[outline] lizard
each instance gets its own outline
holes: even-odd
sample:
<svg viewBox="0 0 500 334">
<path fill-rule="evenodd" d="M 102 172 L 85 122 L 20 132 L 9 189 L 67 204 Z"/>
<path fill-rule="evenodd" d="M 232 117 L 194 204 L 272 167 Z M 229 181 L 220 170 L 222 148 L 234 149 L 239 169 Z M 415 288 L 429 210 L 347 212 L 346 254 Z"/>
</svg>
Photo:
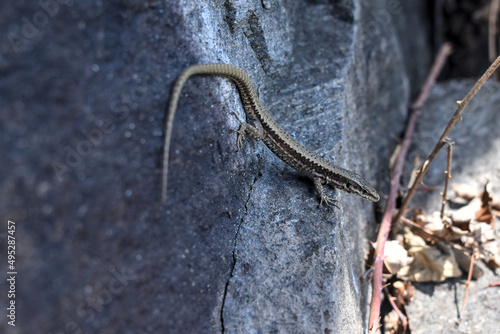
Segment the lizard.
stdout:
<svg viewBox="0 0 500 334">
<path fill-rule="evenodd" d="M 172 129 L 175 114 L 182 89 L 185 83 L 190 77 L 199 75 L 218 76 L 228 78 L 234 82 L 238 90 L 243 107 L 248 119 L 252 121 L 254 125 L 243 122 L 233 113 L 241 123 L 239 130 L 234 130 L 237 134 L 237 149 L 240 149 L 247 136 L 264 142 L 267 147 L 279 158 L 294 169 L 312 179 L 314 187 L 320 198 L 320 207 L 323 202 L 331 209 L 333 205 L 338 208 L 337 201 L 326 194 L 323 185 L 327 185 L 359 196 L 370 201 L 377 202 L 381 198 L 374 187 L 358 174 L 330 163 L 315 153 L 300 144 L 277 123 L 273 119 L 271 113 L 262 105 L 249 76 L 243 69 L 234 65 L 214 63 L 216 64 L 203 64 L 190 66 L 183 71 L 174 84 L 167 109 L 167 113 L 165 121 L 165 133 L 162 176 L 162 203 L 166 204 L 167 194 L 167 184 L 169 153 Z"/>
</svg>

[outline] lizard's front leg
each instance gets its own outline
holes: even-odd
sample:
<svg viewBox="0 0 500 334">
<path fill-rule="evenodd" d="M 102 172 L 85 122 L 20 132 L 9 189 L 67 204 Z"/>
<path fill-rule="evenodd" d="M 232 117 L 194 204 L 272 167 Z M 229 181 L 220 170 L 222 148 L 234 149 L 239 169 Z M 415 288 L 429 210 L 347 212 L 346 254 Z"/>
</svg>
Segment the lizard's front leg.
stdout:
<svg viewBox="0 0 500 334">
<path fill-rule="evenodd" d="M 325 194 L 325 193 L 321 179 L 322 178 L 316 177 L 313 179 L 315 188 L 320 198 L 320 202 L 319 207 L 325 201 L 325 205 L 330 209 L 334 209 L 331 207 L 334 206 L 338 209 L 340 209 L 338 205 L 338 201 L 332 198 Z"/>
</svg>

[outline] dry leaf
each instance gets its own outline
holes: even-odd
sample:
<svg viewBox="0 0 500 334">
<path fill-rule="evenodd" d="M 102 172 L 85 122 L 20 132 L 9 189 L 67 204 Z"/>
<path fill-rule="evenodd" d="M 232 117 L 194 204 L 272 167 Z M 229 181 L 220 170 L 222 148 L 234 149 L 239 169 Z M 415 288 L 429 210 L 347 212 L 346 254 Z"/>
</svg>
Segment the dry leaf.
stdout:
<svg viewBox="0 0 500 334">
<path fill-rule="evenodd" d="M 490 196 L 486 186 L 485 185 L 485 189 L 481 196 L 481 205 L 480 209 L 476 212 L 475 219 L 476 220 L 487 223 L 494 227 L 495 221 L 491 211 L 490 202 L 492 199 Z"/>
<path fill-rule="evenodd" d="M 476 215 L 476 213 L 481 207 L 481 201 L 480 199 L 476 197 L 476 198 L 472 199 L 469 204 L 457 210 L 450 213 L 450 216 L 454 224 L 467 223 L 474 219 Z"/>
<path fill-rule="evenodd" d="M 416 220 L 417 218 L 417 223 L 423 227 L 427 230 L 432 232 L 441 231 L 444 227 L 444 226 L 440 217 L 440 212 L 436 211 L 430 215 L 423 214 L 417 215 Z"/>
<path fill-rule="evenodd" d="M 494 254 L 486 263 L 486 264 L 489 268 L 494 270 L 500 267 L 500 255 L 498 254 Z"/>
<path fill-rule="evenodd" d="M 470 224 L 470 230 L 471 232 L 474 237 L 475 241 L 482 245 L 488 242 L 496 239 L 495 232 L 495 231 L 491 225 L 483 222 L 472 221 Z"/>
<path fill-rule="evenodd" d="M 452 184 L 451 187 L 455 192 L 458 197 L 461 197 L 470 200 L 478 196 L 479 192 L 473 186 L 466 184 Z"/>
<path fill-rule="evenodd" d="M 410 281 L 406 282 L 401 281 L 397 281 L 393 283 L 393 288 L 395 300 L 396 305 L 401 309 L 409 303 L 413 297 L 414 292 L 413 291 L 413 287 Z"/>
<path fill-rule="evenodd" d="M 403 267 L 398 275 L 405 273 L 407 278 L 410 280 L 418 282 L 441 282 L 450 277 L 459 277 L 462 273 L 449 246 L 445 244 L 440 245 L 441 250 L 434 246 L 427 245 L 424 240 L 411 232 L 409 228 L 405 227 L 405 243 L 409 246 L 408 251 L 410 255 L 413 255 L 414 259 L 406 273 Z"/>
<path fill-rule="evenodd" d="M 384 263 L 385 267 L 388 269 L 391 274 L 395 274 L 399 272 L 403 267 L 408 267 L 414 259 L 410 257 L 409 258 L 407 250 L 396 241 L 392 240 L 386 242 L 384 254 L 385 254 Z"/>
<path fill-rule="evenodd" d="M 440 212 L 437 211 L 430 215 L 421 214 L 416 216 L 419 224 L 423 230 L 419 231 L 416 227 L 413 232 L 425 239 L 427 241 L 447 241 L 447 242 L 460 240 L 461 236 L 470 232 L 468 231 L 462 231 L 458 228 L 454 226 L 449 226 L 450 224 L 445 225 L 440 217 Z M 468 223 L 464 224 L 459 225 L 461 226 L 467 226 L 468 229 Z M 449 217 L 445 217 L 444 220 L 448 221 Z"/>
<path fill-rule="evenodd" d="M 469 229 L 470 221 L 466 221 L 468 222 L 453 222 L 453 226 L 452 224 L 451 227 L 452 229 L 456 229 L 456 233 L 468 233 Z"/>
<path fill-rule="evenodd" d="M 384 317 L 384 334 L 389 334 L 400 333 L 400 320 L 399 316 L 396 311 L 392 310 Z"/>
<path fill-rule="evenodd" d="M 495 269 L 500 267 L 500 247 L 498 244 L 498 239 L 496 244 L 497 246 L 497 252 L 493 254 L 489 261 L 487 263 L 488 267 L 492 269 Z"/>
<path fill-rule="evenodd" d="M 491 208 L 495 210 L 500 211 L 500 197 L 493 195 L 492 194 L 491 207 Z"/>
<path fill-rule="evenodd" d="M 455 258 L 461 269 L 466 273 L 470 272 L 469 271 L 471 259 L 470 260 L 470 255 L 463 250 L 464 249 L 453 248 L 453 253 L 454 251 Z M 472 278 L 476 280 L 480 278 L 483 274 L 483 271 L 476 263 L 473 265 Z"/>
</svg>

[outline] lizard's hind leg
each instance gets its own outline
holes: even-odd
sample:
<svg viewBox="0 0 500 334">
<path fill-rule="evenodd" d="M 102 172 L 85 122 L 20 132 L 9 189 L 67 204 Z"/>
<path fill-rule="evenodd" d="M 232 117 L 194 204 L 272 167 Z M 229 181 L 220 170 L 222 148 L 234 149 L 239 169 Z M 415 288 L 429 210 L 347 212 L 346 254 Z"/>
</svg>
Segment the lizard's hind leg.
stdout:
<svg viewBox="0 0 500 334">
<path fill-rule="evenodd" d="M 262 128 L 258 122 L 256 126 L 250 124 L 242 121 L 237 114 L 233 112 L 234 116 L 237 118 L 240 123 L 240 128 L 237 130 L 231 130 L 237 133 L 237 148 L 239 152 L 244 143 L 247 135 L 257 140 L 261 140 L 264 138 L 265 134 Z"/>
</svg>

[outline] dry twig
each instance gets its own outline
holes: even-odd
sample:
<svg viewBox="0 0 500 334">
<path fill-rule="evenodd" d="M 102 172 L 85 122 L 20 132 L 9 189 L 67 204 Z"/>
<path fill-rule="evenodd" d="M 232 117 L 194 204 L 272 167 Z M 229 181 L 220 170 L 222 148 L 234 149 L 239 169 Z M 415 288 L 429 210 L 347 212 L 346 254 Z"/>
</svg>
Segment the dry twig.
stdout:
<svg viewBox="0 0 500 334">
<path fill-rule="evenodd" d="M 448 147 L 447 166 L 445 184 L 443 192 L 441 212 L 440 215 L 441 220 L 443 220 L 445 206 L 448 199 L 447 197 L 447 193 L 449 184 L 449 180 L 451 179 L 451 166 L 452 158 L 453 146 L 452 148 L 453 143 L 448 143 Z"/>
<path fill-rule="evenodd" d="M 493 287 L 500 286 L 500 281 L 494 283 L 492 283 L 487 286 L 489 289 L 489 287 Z"/>
<path fill-rule="evenodd" d="M 391 178 L 391 185 L 387 205 L 378 234 L 375 251 L 372 297 L 370 312 L 369 329 L 371 333 L 376 333 L 380 326 L 380 311 L 383 274 L 383 264 L 385 243 L 386 243 L 391 226 L 392 216 L 395 209 L 397 196 L 404 163 L 409 148 L 419 112 L 422 108 L 435 81 L 447 57 L 451 51 L 451 46 L 448 44 L 444 44 L 441 49 L 423 87 L 419 97 L 409 110 L 411 111 L 406 132 L 400 148 L 400 152 L 396 161 L 393 174 Z"/>
<path fill-rule="evenodd" d="M 407 318 L 403 313 L 398 307 L 394 301 L 394 297 L 392 297 L 387 288 L 387 286 L 383 286 L 385 287 L 383 288 L 392 307 L 397 314 L 403 326 L 403 333 L 406 333 L 407 328 L 408 324 Z"/>
<path fill-rule="evenodd" d="M 403 216 L 400 220 L 407 226 L 409 226 L 414 233 L 422 238 L 427 241 L 438 242 L 442 242 L 449 243 L 449 241 L 442 237 L 436 235 L 432 232 L 410 220 Z M 460 250 L 467 254 L 471 253 L 470 249 L 457 243 L 451 242 L 450 246 L 455 249 Z"/>
<path fill-rule="evenodd" d="M 466 288 L 459 317 L 458 322 L 458 324 L 460 324 L 462 317 L 464 313 L 467 300 L 468 296 L 469 289 L 472 277 L 473 270 L 475 259 L 475 247 L 473 247 L 472 252 L 469 270 L 467 282 L 466 280 Z"/>
<path fill-rule="evenodd" d="M 430 165 L 440 150 L 446 144 L 446 139 L 454 125 L 459 120 L 464 109 L 481 88 L 487 80 L 498 67 L 500 64 L 500 56 L 499 56 L 476 83 L 464 99 L 465 100 L 460 101 L 457 109 L 451 118 L 440 138 L 425 162 L 413 185 L 404 199 L 400 209 L 394 221 L 399 221 L 412 198 L 419 184 L 420 184 Z"/>
</svg>

